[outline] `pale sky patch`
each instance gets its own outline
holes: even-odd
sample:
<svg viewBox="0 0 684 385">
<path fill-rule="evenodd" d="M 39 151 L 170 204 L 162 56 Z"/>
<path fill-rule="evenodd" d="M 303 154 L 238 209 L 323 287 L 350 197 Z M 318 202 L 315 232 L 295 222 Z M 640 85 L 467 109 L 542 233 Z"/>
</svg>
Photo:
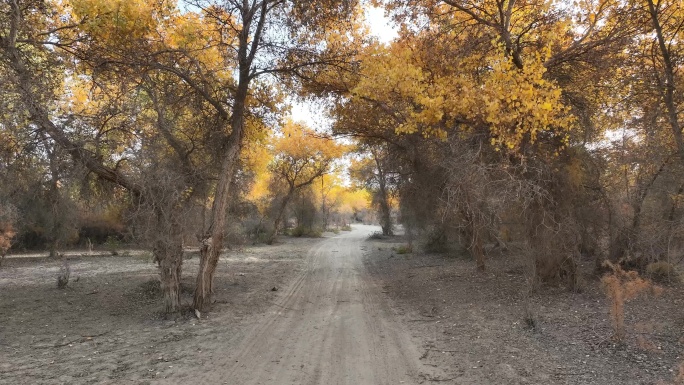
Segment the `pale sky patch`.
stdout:
<svg viewBox="0 0 684 385">
<path fill-rule="evenodd" d="M 398 29 L 389 18 L 385 16 L 385 10 L 380 7 L 367 7 L 365 13 L 366 22 L 370 28 L 371 35 L 376 36 L 381 43 L 388 43 L 397 38 L 398 36 Z"/>
</svg>

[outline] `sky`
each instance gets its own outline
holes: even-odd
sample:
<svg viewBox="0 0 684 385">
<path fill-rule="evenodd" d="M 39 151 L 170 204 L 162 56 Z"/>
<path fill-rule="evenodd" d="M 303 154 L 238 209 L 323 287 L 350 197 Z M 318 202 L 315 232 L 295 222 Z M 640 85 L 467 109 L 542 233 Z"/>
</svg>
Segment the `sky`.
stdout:
<svg viewBox="0 0 684 385">
<path fill-rule="evenodd" d="M 368 7 L 365 12 L 366 20 L 371 29 L 371 33 L 378 38 L 380 42 L 386 43 L 389 42 L 398 36 L 398 29 L 393 24 L 389 18 L 384 15 L 385 9 L 378 7 Z"/>
<path fill-rule="evenodd" d="M 373 36 L 377 37 L 380 42 L 384 43 L 388 43 L 398 36 L 398 29 L 392 24 L 391 20 L 384 15 L 384 9 L 379 7 L 369 7 L 366 10 L 365 15 L 367 23 Z M 309 127 L 319 130 L 326 130 L 330 124 L 329 120 L 315 104 L 293 100 L 291 102 L 292 106 L 290 116 L 292 120 L 305 122 Z"/>
</svg>

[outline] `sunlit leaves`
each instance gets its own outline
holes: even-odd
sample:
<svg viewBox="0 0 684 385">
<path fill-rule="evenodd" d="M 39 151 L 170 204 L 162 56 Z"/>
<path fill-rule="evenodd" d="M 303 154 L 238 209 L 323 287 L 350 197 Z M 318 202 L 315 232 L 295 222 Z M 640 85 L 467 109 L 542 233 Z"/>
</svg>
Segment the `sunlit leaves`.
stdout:
<svg viewBox="0 0 684 385">
<path fill-rule="evenodd" d="M 574 120 L 561 98 L 562 91 L 556 84 L 545 77 L 544 59 L 548 57 L 548 50 L 529 56 L 521 69 L 517 68 L 502 46 L 481 58 L 485 63 L 462 60 L 463 66 L 451 68 L 431 68 L 430 60 L 405 41 L 400 41 L 385 51 L 382 47 L 375 48 L 369 53 L 363 69 L 363 76 L 352 92 L 353 97 L 387 107 L 395 113 L 395 133 L 400 134 L 420 133 L 427 137 L 445 138 L 449 135 L 479 127 L 487 127 L 490 133 L 492 146 L 514 150 L 519 148 L 523 142 L 532 143 L 536 142 L 540 133 L 561 137 L 572 128 Z"/>
<path fill-rule="evenodd" d="M 274 159 L 269 168 L 279 178 L 283 178 L 292 188 L 309 184 L 315 179 L 329 172 L 333 162 L 344 154 L 345 147 L 328 138 L 319 136 L 315 131 L 307 128 L 302 124 L 288 121 L 282 129 L 282 136 L 276 139 L 273 147 Z"/>
</svg>

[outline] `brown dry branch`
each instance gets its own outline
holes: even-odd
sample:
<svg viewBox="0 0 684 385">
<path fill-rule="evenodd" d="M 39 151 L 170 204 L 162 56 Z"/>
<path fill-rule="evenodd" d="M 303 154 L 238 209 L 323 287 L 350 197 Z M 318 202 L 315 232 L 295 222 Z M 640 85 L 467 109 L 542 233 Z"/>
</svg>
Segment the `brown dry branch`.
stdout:
<svg viewBox="0 0 684 385">
<path fill-rule="evenodd" d="M 662 293 L 662 288 L 654 284 L 649 280 L 641 278 L 637 271 L 625 271 L 617 264 L 606 261 L 604 265 L 612 271 L 607 274 L 601 279 L 605 293 L 610 301 L 610 314 L 614 330 L 614 339 L 619 342 L 623 341 L 626 335 L 624 316 L 624 306 L 626 302 L 636 298 L 640 293 L 650 291 L 656 296 Z"/>
</svg>

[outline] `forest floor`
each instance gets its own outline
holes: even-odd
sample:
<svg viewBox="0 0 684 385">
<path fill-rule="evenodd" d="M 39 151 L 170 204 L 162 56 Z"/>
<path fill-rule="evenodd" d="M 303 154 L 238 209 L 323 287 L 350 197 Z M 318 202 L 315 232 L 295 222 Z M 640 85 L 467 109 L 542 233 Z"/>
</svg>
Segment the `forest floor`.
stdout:
<svg viewBox="0 0 684 385">
<path fill-rule="evenodd" d="M 346 384 L 363 385 L 396 384 L 656 384 L 674 380 L 684 351 L 684 294 L 680 287 L 668 286 L 660 297 L 641 297 L 626 305 L 627 341 L 618 345 L 611 340 L 612 329 L 608 316 L 609 304 L 587 261 L 580 293 L 554 287 L 543 287 L 530 295 L 525 285 L 524 263 L 515 257 L 491 257 L 487 273 L 477 273 L 469 258 L 418 253 L 398 254 L 397 249 L 406 244 L 402 236 L 373 241 L 365 238 L 378 228 L 358 225 L 352 231 L 317 239 L 282 238 L 275 246 L 250 246 L 227 252 L 220 261 L 216 276 L 214 309 L 200 320 L 187 316 L 171 322 L 162 318 L 157 269 L 145 253 L 132 256 L 71 256 L 71 280 L 66 290 L 56 290 L 56 275 L 62 262 L 41 258 L 8 258 L 0 270 L 0 384 Z M 190 303 L 197 257 L 184 262 L 183 303 Z M 533 328 L 525 319 L 535 319 Z"/>
<path fill-rule="evenodd" d="M 645 295 L 628 302 L 625 307 L 626 341 L 620 344 L 614 343 L 609 311 L 610 304 L 603 292 L 600 279 L 593 274 L 594 261 L 582 261 L 580 268 L 582 274 L 579 292 L 574 292 L 562 287 L 540 287 L 530 295 L 525 282 L 525 262 L 511 255 L 489 258 L 486 273 L 475 272 L 475 263 L 468 257 L 420 253 L 398 254 L 397 250 L 408 244 L 401 236 L 367 241 L 366 264 L 372 276 L 378 278 L 393 307 L 420 346 L 422 363 L 443 369 L 447 378 L 454 384 L 598 384 L 604 385 L 641 384 L 673 384 L 680 372 L 679 367 L 684 359 L 684 292 L 681 285 L 665 286 L 660 296 Z"/>
<path fill-rule="evenodd" d="M 280 292 L 271 290 L 285 287 L 302 268 L 308 251 L 321 239 L 283 238 L 277 245 L 250 246 L 228 251 L 221 259 L 216 272 L 213 311 L 201 320 L 188 315 L 175 321 L 165 320 L 161 313 L 161 296 L 157 269 L 149 253 L 122 253 L 118 256 L 69 254 L 71 277 L 67 289 L 56 289 L 56 278 L 62 262 L 34 255 L 8 256 L 0 270 L 0 384 L 106 384 L 195 383 L 196 369 L 210 365 L 215 356 L 226 354 L 242 337 L 242 331 L 253 319 L 272 307 Z M 196 255 L 183 263 L 182 302 L 187 305 L 191 304 L 198 259 Z"/>
</svg>

